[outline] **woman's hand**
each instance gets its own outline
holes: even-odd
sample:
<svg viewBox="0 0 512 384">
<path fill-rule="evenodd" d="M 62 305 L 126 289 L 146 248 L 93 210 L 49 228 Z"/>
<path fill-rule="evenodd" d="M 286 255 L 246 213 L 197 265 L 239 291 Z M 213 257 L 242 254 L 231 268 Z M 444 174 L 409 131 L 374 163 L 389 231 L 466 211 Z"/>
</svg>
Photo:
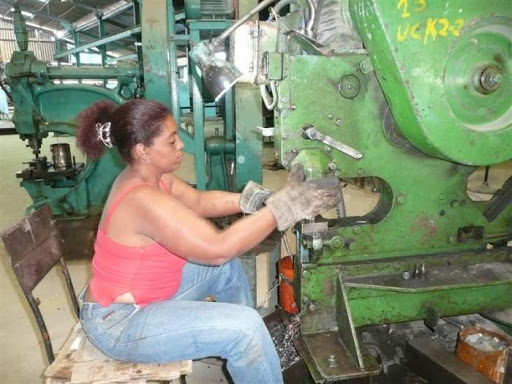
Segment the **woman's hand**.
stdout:
<svg viewBox="0 0 512 384">
<path fill-rule="evenodd" d="M 263 205 L 268 198 L 273 192 L 272 190 L 266 188 L 259 184 L 252 181 L 249 181 L 244 188 L 241 194 L 240 201 L 240 208 L 243 213 L 254 213 L 264 206 Z"/>
<path fill-rule="evenodd" d="M 294 164 L 292 168 L 286 184 L 282 189 L 271 196 L 266 203 L 273 213 L 277 222 L 277 226 L 280 231 L 285 230 L 300 220 L 305 219 L 312 219 L 318 214 L 334 207 L 341 201 L 341 191 L 338 178 L 332 176 L 315 180 L 305 181 L 304 170 L 302 164 Z"/>
</svg>

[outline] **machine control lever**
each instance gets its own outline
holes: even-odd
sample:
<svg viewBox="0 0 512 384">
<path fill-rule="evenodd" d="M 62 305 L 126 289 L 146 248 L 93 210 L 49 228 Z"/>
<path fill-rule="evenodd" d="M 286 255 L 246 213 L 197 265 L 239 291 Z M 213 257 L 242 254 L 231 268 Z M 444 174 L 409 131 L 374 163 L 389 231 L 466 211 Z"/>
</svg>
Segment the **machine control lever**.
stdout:
<svg viewBox="0 0 512 384">
<path fill-rule="evenodd" d="M 336 140 L 329 136 L 324 134 L 319 131 L 313 126 L 308 125 L 303 128 L 303 138 L 308 139 L 319 141 L 357 160 L 361 159 L 363 156 L 363 154 L 355 149 L 341 142 Z"/>
</svg>

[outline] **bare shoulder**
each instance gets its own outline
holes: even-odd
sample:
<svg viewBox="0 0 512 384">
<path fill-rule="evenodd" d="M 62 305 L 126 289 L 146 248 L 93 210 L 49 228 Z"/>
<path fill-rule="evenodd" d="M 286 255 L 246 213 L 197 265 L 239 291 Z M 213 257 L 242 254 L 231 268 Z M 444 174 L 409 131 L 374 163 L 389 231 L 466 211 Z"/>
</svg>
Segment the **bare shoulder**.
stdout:
<svg viewBox="0 0 512 384">
<path fill-rule="evenodd" d="M 189 185 L 186 183 L 177 176 L 171 173 L 167 173 L 162 175 L 161 180 L 171 191 L 175 188 L 180 188 L 184 185 Z"/>
<path fill-rule="evenodd" d="M 174 197 L 186 204 L 188 203 L 190 199 L 197 200 L 197 190 L 181 179 L 177 176 L 171 173 L 162 175 L 161 181 L 163 181 L 173 197 Z"/>
</svg>

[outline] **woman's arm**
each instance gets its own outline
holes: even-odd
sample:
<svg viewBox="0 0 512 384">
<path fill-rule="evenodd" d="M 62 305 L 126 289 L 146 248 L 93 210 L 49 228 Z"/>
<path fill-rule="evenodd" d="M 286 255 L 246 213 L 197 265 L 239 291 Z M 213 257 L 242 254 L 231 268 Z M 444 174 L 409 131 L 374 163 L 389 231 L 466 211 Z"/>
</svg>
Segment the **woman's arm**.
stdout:
<svg viewBox="0 0 512 384">
<path fill-rule="evenodd" d="M 165 184 L 171 188 L 171 195 L 199 215 L 206 218 L 212 218 L 226 216 L 241 212 L 240 205 L 240 193 L 234 193 L 222 191 L 199 191 L 177 177 L 171 174 L 167 174 L 161 177 Z"/>
<path fill-rule="evenodd" d="M 142 187 L 130 194 L 129 199 L 130 208 L 135 216 L 140 218 L 137 224 L 137 232 L 156 241 L 173 253 L 188 260 L 205 264 L 219 265 L 255 247 L 269 235 L 276 227 L 276 221 L 272 212 L 269 208 L 265 208 L 253 215 L 242 218 L 225 230 L 220 230 L 193 210 L 174 197 L 150 187 Z"/>
</svg>

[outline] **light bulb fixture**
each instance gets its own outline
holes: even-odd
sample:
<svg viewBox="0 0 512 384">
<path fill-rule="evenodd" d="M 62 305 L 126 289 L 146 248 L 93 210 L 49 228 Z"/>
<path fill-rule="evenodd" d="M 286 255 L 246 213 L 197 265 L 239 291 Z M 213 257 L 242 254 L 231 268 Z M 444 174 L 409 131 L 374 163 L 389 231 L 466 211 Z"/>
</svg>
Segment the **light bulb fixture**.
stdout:
<svg viewBox="0 0 512 384">
<path fill-rule="evenodd" d="M 203 41 L 194 46 L 194 48 L 189 52 L 190 57 L 196 64 L 201 71 L 202 76 L 205 86 L 217 102 L 239 79 L 243 75 L 231 62 L 215 57 L 215 46 L 211 43 Z"/>
</svg>

